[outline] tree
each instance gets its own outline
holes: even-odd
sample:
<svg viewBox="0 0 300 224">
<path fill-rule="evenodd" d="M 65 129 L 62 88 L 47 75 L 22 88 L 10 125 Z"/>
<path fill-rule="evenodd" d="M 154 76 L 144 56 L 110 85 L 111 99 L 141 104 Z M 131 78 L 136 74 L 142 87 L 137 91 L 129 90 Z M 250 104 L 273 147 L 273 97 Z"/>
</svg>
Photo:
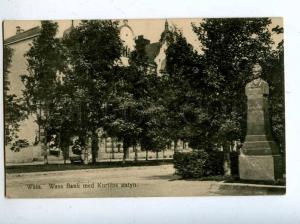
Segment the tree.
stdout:
<svg viewBox="0 0 300 224">
<path fill-rule="evenodd" d="M 145 100 L 150 98 L 148 94 L 149 92 L 149 62 L 148 58 L 146 54 L 146 46 L 150 41 L 142 37 L 144 36 L 139 36 L 135 41 L 135 49 L 131 53 L 129 59 L 129 65 L 135 72 L 137 74 L 138 82 L 134 89 L 134 95 L 135 101 L 139 102 L 140 106 L 139 117 L 140 115 L 137 125 L 141 128 L 141 132 L 139 135 L 138 140 L 141 146 L 141 150 L 148 150 L 147 147 L 145 148 L 142 140 L 146 130 L 145 127 L 145 110 L 147 106 Z M 138 154 L 136 146 L 133 146 L 135 154 L 134 160 L 137 161 L 138 159 Z M 147 160 L 148 151 L 146 153 L 146 158 Z"/>
<path fill-rule="evenodd" d="M 149 41 L 139 38 L 136 42 L 135 50 L 131 54 L 128 67 L 119 67 L 114 74 L 114 92 L 110 97 L 107 106 L 108 111 L 104 118 L 106 126 L 105 128 L 110 136 L 114 136 L 123 142 L 123 164 L 128 156 L 129 147 L 133 147 L 135 152 L 135 160 L 139 159 L 138 158 L 136 146 L 139 142 L 143 150 L 153 150 L 158 151 L 165 147 L 164 137 L 165 135 L 161 131 L 165 129 L 163 123 L 165 117 L 162 116 L 164 109 L 162 106 L 161 81 L 155 74 L 150 72 L 148 59 L 144 48 Z"/>
<path fill-rule="evenodd" d="M 138 82 L 135 89 L 135 100 L 141 104 L 140 113 L 140 121 L 137 125 L 140 127 L 141 131 L 139 138 L 142 150 L 146 150 L 146 161 L 148 158 L 148 151 L 150 150 L 158 152 L 165 147 L 165 145 L 162 131 L 164 130 L 163 121 L 164 107 L 162 107 L 161 88 L 161 78 L 157 76 L 155 72 L 150 68 L 149 60 L 146 54 L 146 45 L 149 44 L 149 41 L 143 38 L 138 38 L 135 43 L 135 49 L 132 53 L 130 59 L 130 66 L 137 72 L 138 76 Z"/>
<path fill-rule="evenodd" d="M 17 96 L 13 94 L 8 94 L 9 88 L 9 83 L 8 79 L 9 73 L 10 73 L 9 68 L 11 65 L 12 58 L 13 54 L 13 49 L 6 45 L 5 45 L 3 49 L 3 66 L 4 88 L 4 100 L 5 122 L 5 144 L 11 143 L 14 139 L 19 138 L 17 134 L 20 126 L 19 122 L 26 118 L 26 108 L 24 108 L 23 101 L 22 103 L 21 99 L 17 99 Z"/>
<path fill-rule="evenodd" d="M 168 144 L 170 140 L 168 133 L 169 130 L 167 125 L 168 117 L 168 111 L 164 103 L 163 89 L 163 85 L 162 78 L 155 75 L 146 75 L 147 81 L 147 85 L 145 86 L 145 90 L 143 99 L 143 118 L 140 124 L 142 131 L 140 141 L 141 141 L 141 145 L 146 151 L 147 156 L 149 150 L 155 151 L 158 159 L 158 152 L 165 149 Z"/>
<path fill-rule="evenodd" d="M 94 139 L 98 139 L 97 132 L 98 128 L 105 126 L 105 119 L 103 119 L 107 110 L 108 103 L 114 92 L 114 78 L 118 68 L 118 61 L 121 55 L 122 49 L 122 43 L 119 36 L 118 22 L 114 22 L 109 20 L 90 20 L 83 21 L 71 31 L 69 35 L 65 38 L 64 43 L 67 49 L 69 68 L 66 73 L 65 82 L 65 86 L 67 90 L 69 98 L 74 100 L 71 106 L 75 114 L 75 119 L 72 123 L 78 135 L 83 137 L 82 138 L 85 143 L 88 137 L 92 137 L 92 150 L 93 162 L 95 162 L 98 149 L 98 142 Z"/>
<path fill-rule="evenodd" d="M 203 48 L 203 54 L 202 59 L 205 66 L 204 70 L 205 78 L 211 88 L 207 88 L 207 97 L 211 99 L 207 108 L 212 117 L 211 123 L 214 124 L 216 130 L 215 135 L 211 138 L 213 142 L 218 143 L 223 146 L 226 153 L 228 151 L 230 142 L 240 139 L 243 140 L 245 136 L 246 116 L 246 99 L 244 91 L 245 84 L 252 79 L 251 68 L 254 63 L 260 63 L 263 67 L 263 69 L 267 67 L 272 57 L 272 45 L 273 43 L 269 27 L 271 20 L 267 18 L 256 19 L 248 18 L 242 18 L 240 19 L 204 19 L 199 26 L 193 25 L 193 29 L 198 36 Z"/>
<path fill-rule="evenodd" d="M 265 69 L 264 78 L 268 81 L 270 88 L 270 94 L 269 99 L 271 123 L 274 136 L 275 140 L 278 144 L 281 151 L 284 155 L 285 149 L 285 114 L 284 83 L 284 42 L 282 39 L 278 44 L 275 50 L 273 50 L 272 55 Z M 284 33 L 282 27 L 277 26 L 271 30 L 276 35 Z"/>
<path fill-rule="evenodd" d="M 142 72 L 144 76 L 148 74 L 148 70 L 149 64 L 148 58 L 146 54 L 146 45 L 149 44 L 150 41 L 146 39 L 143 38 L 143 36 L 138 36 L 140 37 L 135 40 L 135 49 L 131 52 L 130 56 L 129 61 L 130 66 L 133 66 L 141 72 Z"/>
<path fill-rule="evenodd" d="M 5 45 L 3 49 L 3 66 L 4 88 L 4 101 L 5 123 L 5 144 L 7 144 L 18 138 L 18 135 L 17 135 L 20 125 L 19 123 L 26 118 L 27 114 L 26 113 L 26 109 L 23 104 L 22 100 L 17 98 L 18 97 L 14 94 L 8 94 L 9 88 L 9 83 L 8 79 L 9 73 L 10 73 L 9 68 L 11 65 L 12 58 L 13 54 L 13 49 L 6 45 Z"/>
<path fill-rule="evenodd" d="M 138 79 L 139 73 L 138 73 L 130 67 L 119 67 L 118 70 L 114 75 L 114 82 L 113 80 L 114 89 L 113 94 L 110 94 L 107 102 L 105 106 L 106 112 L 102 120 L 104 127 L 109 136 L 116 137 L 118 140 L 123 141 L 123 163 L 124 163 L 129 154 L 129 147 L 137 145 L 141 131 L 139 125 L 141 117 L 142 106 L 142 102 L 137 101 L 135 97 L 136 89 L 136 85 L 138 85 Z"/>
<path fill-rule="evenodd" d="M 45 138 L 42 137 L 40 132 L 40 139 L 44 153 L 45 163 L 47 163 L 46 141 L 50 134 L 51 126 L 50 121 L 55 114 L 56 108 L 55 102 L 58 96 L 56 92 L 56 88 L 58 84 L 57 75 L 59 72 L 63 72 L 65 68 L 65 63 L 62 44 L 59 39 L 55 37 L 58 27 L 57 23 L 46 21 L 41 21 L 41 30 L 39 36 L 34 39 L 30 49 L 25 55 L 27 62 L 27 70 L 29 74 L 23 75 L 22 79 L 25 85 L 25 89 L 23 92 L 24 97 L 29 112 L 37 114 L 37 122 L 40 128 L 44 130 L 45 134 Z"/>
<path fill-rule="evenodd" d="M 4 45 L 3 50 L 3 74 L 6 82 L 7 80 L 8 82 L 8 76 L 10 72 L 9 69 L 11 65 L 13 53 L 13 49 L 6 45 Z M 9 90 L 9 85 L 6 85 L 4 90 L 7 91 Z"/>
<path fill-rule="evenodd" d="M 245 111 L 245 98 L 244 89 L 245 85 L 252 77 L 251 68 L 254 63 L 259 62 L 264 65 L 270 57 L 272 43 L 271 34 L 267 27 L 271 24 L 270 19 L 264 18 L 262 19 L 206 19 L 201 23 L 199 27 L 195 26 L 193 27 L 203 47 L 203 58 L 205 65 L 206 72 L 211 73 L 207 75 L 211 82 L 216 83 L 214 91 L 217 93 L 217 99 L 219 103 L 219 107 L 226 116 L 222 120 L 226 120 L 227 118 L 235 120 L 235 117 L 240 120 L 244 115 Z M 242 132 L 239 131 L 235 137 L 242 138 Z M 228 134 L 225 138 L 232 136 L 231 130 L 227 130 Z"/>
<path fill-rule="evenodd" d="M 15 95 L 8 95 L 6 96 L 5 97 L 5 116 L 6 120 L 5 121 L 6 125 L 5 136 L 5 144 L 7 144 L 18 138 L 18 132 L 20 125 L 19 123 L 26 118 L 26 109 L 19 98 L 18 100 Z"/>
<path fill-rule="evenodd" d="M 168 125 L 170 137 L 175 143 L 175 149 L 178 138 L 189 142 L 191 147 L 197 149 L 208 146 L 207 141 L 209 138 L 208 132 L 213 131 L 209 126 L 210 122 L 208 114 L 205 109 L 207 101 L 205 94 L 208 86 L 206 85 L 202 71 L 203 71 L 203 67 L 201 59 L 197 52 L 193 49 L 192 45 L 188 43 L 181 33 L 177 31 L 172 33 L 173 37 L 166 52 L 167 58 L 165 81 L 164 93 L 166 105 L 169 114 Z"/>
<path fill-rule="evenodd" d="M 158 76 L 150 67 L 149 61 L 146 52 L 146 46 L 150 42 L 142 38 L 138 38 L 135 43 L 135 50 L 131 54 L 130 61 L 130 67 L 138 73 L 135 89 L 134 98 L 136 102 L 139 102 L 140 108 L 139 116 L 140 114 L 139 123 L 136 124 L 140 128 L 141 132 L 139 136 L 139 141 L 143 150 L 146 150 L 146 160 L 148 159 L 147 155 L 149 150 L 155 151 L 158 159 L 158 152 L 165 149 L 166 145 L 170 140 L 167 133 L 168 129 L 166 123 L 168 117 L 166 108 L 164 104 L 163 78 Z"/>
</svg>

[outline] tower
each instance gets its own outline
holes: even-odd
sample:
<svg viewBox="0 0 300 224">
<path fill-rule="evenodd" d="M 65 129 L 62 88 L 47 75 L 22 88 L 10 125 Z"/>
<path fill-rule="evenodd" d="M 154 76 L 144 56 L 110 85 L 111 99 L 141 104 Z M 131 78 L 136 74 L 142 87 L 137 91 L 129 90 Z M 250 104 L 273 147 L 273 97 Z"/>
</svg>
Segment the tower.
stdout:
<svg viewBox="0 0 300 224">
<path fill-rule="evenodd" d="M 160 42 L 160 49 L 158 54 L 155 58 L 154 60 L 157 66 L 156 71 L 158 76 L 160 76 L 165 72 L 166 64 L 166 55 L 165 51 L 167 50 L 168 46 L 168 42 L 167 40 L 170 34 L 169 25 L 167 20 L 166 18 L 164 25 L 164 30 L 161 35 Z"/>
<path fill-rule="evenodd" d="M 165 25 L 165 31 L 168 31 L 169 29 L 168 22 L 166 18 Z"/>
<path fill-rule="evenodd" d="M 170 34 L 169 26 L 168 21 L 166 18 L 164 26 L 164 30 L 161 35 L 160 42 L 163 44 L 167 39 Z"/>
<path fill-rule="evenodd" d="M 64 31 L 63 33 L 63 37 L 68 37 L 66 36 L 70 35 L 71 32 L 74 27 L 74 20 L 71 20 L 71 26 Z"/>
<path fill-rule="evenodd" d="M 134 48 L 135 44 L 134 39 L 134 33 L 132 29 L 128 24 L 128 20 L 123 20 L 122 23 L 123 24 L 119 27 L 120 31 L 120 39 L 122 40 L 123 46 L 124 48 L 122 53 L 121 60 L 122 64 L 126 66 L 128 65 L 128 61 L 130 53 Z"/>
</svg>

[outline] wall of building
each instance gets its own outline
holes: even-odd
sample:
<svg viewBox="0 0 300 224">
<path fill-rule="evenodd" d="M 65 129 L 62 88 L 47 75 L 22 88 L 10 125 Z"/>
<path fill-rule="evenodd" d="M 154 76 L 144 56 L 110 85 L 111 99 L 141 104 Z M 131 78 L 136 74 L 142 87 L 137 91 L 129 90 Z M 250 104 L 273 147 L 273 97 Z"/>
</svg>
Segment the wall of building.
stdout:
<svg viewBox="0 0 300 224">
<path fill-rule="evenodd" d="M 30 146 L 25 148 L 21 148 L 20 151 L 16 152 L 12 150 L 11 150 L 9 146 L 8 145 L 5 149 L 5 161 L 6 165 L 10 164 L 25 163 L 30 163 L 36 160 L 42 161 L 42 154 L 40 148 L 40 146 Z"/>
<path fill-rule="evenodd" d="M 157 65 L 157 67 L 156 71 L 158 76 L 160 76 L 162 71 L 165 69 L 166 63 L 166 55 L 165 51 L 167 50 L 168 46 L 166 40 L 162 45 L 160 49 L 158 54 L 154 60 L 154 61 Z"/>
<path fill-rule="evenodd" d="M 134 50 L 135 43 L 134 38 L 134 34 L 132 30 L 127 24 L 125 21 L 125 23 L 126 25 L 121 26 L 120 29 L 120 39 L 122 40 L 124 48 L 124 50 L 120 59 L 121 59 L 122 65 L 127 66 L 129 65 L 128 57 L 129 57 L 130 52 Z"/>
<path fill-rule="evenodd" d="M 28 39 L 12 44 L 8 46 L 13 49 L 12 62 L 11 61 L 10 73 L 8 74 L 9 88 L 8 94 L 15 94 L 18 98 L 22 98 L 22 91 L 25 87 L 21 79 L 21 75 L 28 74 L 27 69 L 27 62 L 24 56 L 26 52 L 30 49 L 30 44 L 32 41 L 32 39 Z M 35 121 L 36 119 L 35 115 L 30 115 L 29 117 L 20 123 L 20 129 L 18 135 L 20 139 L 27 139 L 32 144 L 35 140 L 36 133 L 38 129 L 38 126 Z"/>
</svg>

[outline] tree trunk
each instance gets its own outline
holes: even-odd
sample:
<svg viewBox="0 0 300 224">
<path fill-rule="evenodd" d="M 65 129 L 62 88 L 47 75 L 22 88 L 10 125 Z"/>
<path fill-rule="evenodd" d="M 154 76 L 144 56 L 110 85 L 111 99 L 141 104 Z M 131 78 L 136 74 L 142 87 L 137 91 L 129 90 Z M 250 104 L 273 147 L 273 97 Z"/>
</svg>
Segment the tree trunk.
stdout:
<svg viewBox="0 0 300 224">
<path fill-rule="evenodd" d="M 118 152 L 119 154 L 121 151 L 121 144 L 119 143 L 117 144 Z"/>
<path fill-rule="evenodd" d="M 88 156 L 89 148 L 90 147 L 92 147 L 91 140 L 86 134 L 84 141 L 84 157 L 83 155 L 84 160 L 85 161 L 83 161 L 86 166 L 89 162 Z"/>
<path fill-rule="evenodd" d="M 107 153 L 107 138 L 104 138 L 104 141 L 105 153 Z"/>
<path fill-rule="evenodd" d="M 112 139 L 111 142 L 111 149 L 112 157 L 110 158 L 115 159 L 114 154 L 114 139 Z"/>
<path fill-rule="evenodd" d="M 48 164 L 48 157 L 47 142 L 47 138 L 46 131 L 44 127 L 42 127 L 42 129 L 40 131 L 40 137 L 41 151 L 43 152 L 44 162 L 45 165 Z"/>
<path fill-rule="evenodd" d="M 224 162 L 223 163 L 224 175 L 227 176 L 231 176 L 231 169 L 230 152 L 230 147 L 228 143 L 229 142 L 225 142 L 223 145 Z"/>
<path fill-rule="evenodd" d="M 123 145 L 123 159 L 122 163 L 125 164 L 126 162 L 126 158 L 128 158 L 129 147 L 128 149 L 128 147 L 124 147 Z"/>
<path fill-rule="evenodd" d="M 134 161 L 138 161 L 138 152 L 137 147 L 135 144 L 133 147 L 135 155 L 134 157 Z"/>
<path fill-rule="evenodd" d="M 93 131 L 92 136 L 92 143 L 91 147 L 92 151 L 91 149 L 92 153 L 92 163 L 95 164 L 96 164 L 96 160 L 98 155 L 99 147 L 99 143 L 98 136 L 96 131 Z"/>
<path fill-rule="evenodd" d="M 159 158 L 159 154 L 158 153 L 160 152 L 156 151 L 156 160 L 160 159 Z"/>
<path fill-rule="evenodd" d="M 48 155 L 47 144 L 43 142 L 42 141 L 41 146 L 43 152 L 44 158 L 44 164 L 47 165 L 48 163 L 48 157 L 47 153 Z"/>
<path fill-rule="evenodd" d="M 64 163 L 65 165 L 67 160 L 68 155 L 69 147 L 68 145 L 64 145 L 62 146 L 62 150 Z"/>
<path fill-rule="evenodd" d="M 148 149 L 146 149 L 146 161 L 148 161 Z"/>
<path fill-rule="evenodd" d="M 174 152 L 177 152 L 178 141 L 177 138 L 174 142 Z"/>
<path fill-rule="evenodd" d="M 47 141 L 47 133 L 46 129 L 43 124 L 39 124 L 39 138 L 41 146 L 41 150 L 43 154 L 44 159 L 44 163 L 45 165 L 48 164 L 48 158 Z M 41 119 L 45 119 L 45 111 L 42 110 L 42 105 L 40 101 L 39 103 L 39 115 Z"/>
</svg>

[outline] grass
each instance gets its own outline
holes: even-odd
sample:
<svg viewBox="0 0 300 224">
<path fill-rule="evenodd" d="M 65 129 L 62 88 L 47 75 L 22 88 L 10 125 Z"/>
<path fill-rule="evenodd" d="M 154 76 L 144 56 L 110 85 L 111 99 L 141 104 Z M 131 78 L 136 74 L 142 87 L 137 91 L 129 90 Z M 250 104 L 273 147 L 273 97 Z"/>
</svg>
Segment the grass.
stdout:
<svg viewBox="0 0 300 224">
<path fill-rule="evenodd" d="M 112 161 L 98 162 L 95 164 L 90 164 L 86 165 L 82 164 L 51 164 L 43 165 L 45 164 L 31 165 L 5 166 L 5 170 L 7 174 L 20 173 L 44 172 L 55 171 L 77 170 L 84 169 L 88 169 L 109 168 L 125 167 L 138 166 L 153 166 L 169 164 L 173 164 L 173 160 L 151 160 L 147 161 L 143 160 L 144 161 L 128 161 L 124 164 L 120 161 Z"/>
</svg>

